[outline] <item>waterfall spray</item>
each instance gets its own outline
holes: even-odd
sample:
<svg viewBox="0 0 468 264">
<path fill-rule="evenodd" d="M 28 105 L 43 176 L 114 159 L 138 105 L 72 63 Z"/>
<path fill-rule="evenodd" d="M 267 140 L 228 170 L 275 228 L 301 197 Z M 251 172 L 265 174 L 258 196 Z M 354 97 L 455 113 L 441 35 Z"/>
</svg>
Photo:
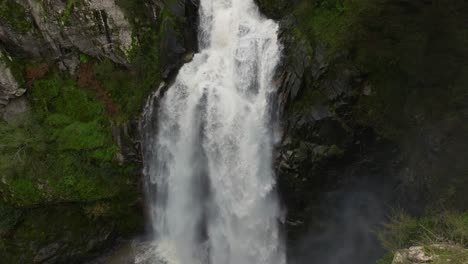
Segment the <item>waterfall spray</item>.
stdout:
<svg viewBox="0 0 468 264">
<path fill-rule="evenodd" d="M 149 182 L 151 214 L 156 247 L 155 252 L 158 256 L 154 263 L 189 264 L 284 264 L 285 260 L 278 224 L 279 208 L 275 192 L 275 180 L 272 165 L 273 141 L 272 106 L 277 88 L 272 83 L 274 72 L 280 58 L 280 47 L 277 37 L 278 26 L 274 21 L 263 18 L 252 0 L 201 0 L 199 10 L 200 15 L 199 38 L 200 51 L 191 62 L 182 67 L 174 83 L 156 105 L 152 98 L 145 111 L 145 117 L 148 123 L 157 116 L 157 125 L 143 124 L 144 133 L 145 173 Z"/>
</svg>

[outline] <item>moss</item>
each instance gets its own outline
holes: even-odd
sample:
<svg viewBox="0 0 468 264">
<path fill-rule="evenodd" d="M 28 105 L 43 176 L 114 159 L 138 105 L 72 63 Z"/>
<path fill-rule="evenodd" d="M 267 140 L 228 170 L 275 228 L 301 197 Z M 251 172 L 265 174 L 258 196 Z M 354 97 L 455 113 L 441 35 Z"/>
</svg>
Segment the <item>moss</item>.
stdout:
<svg viewBox="0 0 468 264">
<path fill-rule="evenodd" d="M 157 44 L 160 42 L 161 36 L 162 21 L 168 20 L 173 21 L 174 18 L 169 11 L 164 11 L 157 15 L 161 18 L 157 22 L 153 20 L 154 13 L 147 2 L 141 0 L 137 1 L 119 0 L 115 2 L 123 9 L 133 28 L 132 33 L 133 44 L 131 49 L 127 55 L 131 64 L 131 71 L 120 66 L 107 59 L 93 62 L 93 70 L 97 80 L 100 82 L 114 102 L 118 104 L 120 110 L 120 116 L 117 117 L 117 122 L 123 123 L 127 121 L 132 117 L 136 116 L 141 110 L 143 103 L 151 91 L 157 87 L 161 81 L 160 58 L 160 48 Z"/>
<path fill-rule="evenodd" d="M 94 65 L 93 67 L 96 77 L 100 82 L 113 100 L 118 104 L 121 111 L 120 122 L 124 122 L 133 116 L 137 115 L 141 110 L 143 103 L 151 91 L 158 85 L 161 80 L 161 76 L 159 62 L 159 48 L 153 44 L 158 42 L 158 36 L 153 32 L 149 34 L 146 38 L 140 40 L 138 48 L 131 51 L 130 55 L 133 70 L 130 72 L 116 65 L 109 60 L 104 60 Z"/>
<path fill-rule="evenodd" d="M 0 202 L 0 238 L 9 232 L 18 224 L 22 214 L 22 211 L 18 209 Z"/>
<path fill-rule="evenodd" d="M 60 114 L 52 114 L 46 117 L 46 124 L 52 127 L 62 127 L 70 125 L 73 121 L 73 119 L 66 115 Z"/>
<path fill-rule="evenodd" d="M 79 59 L 81 64 L 86 64 L 90 61 L 90 57 L 88 55 L 84 54 L 80 54 Z"/>
<path fill-rule="evenodd" d="M 4 50 L 0 47 L 0 63 L 3 62 L 8 67 L 12 74 L 15 79 L 20 86 L 24 86 L 26 82 L 24 77 L 23 74 L 25 70 L 25 66 L 26 62 L 25 63 L 24 59 L 18 58 L 14 58 L 14 59 Z"/>
<path fill-rule="evenodd" d="M 393 253 L 388 253 L 383 256 L 383 257 L 376 261 L 376 264 L 392 264 L 393 262 L 394 257 Z"/>
<path fill-rule="evenodd" d="M 29 97 L 32 102 L 31 120 L 20 126 L 16 126 L 2 122 L 0 126 L 0 169 L 6 184 L 0 184 L 0 190 L 6 202 L 20 206 L 30 206 L 47 203 L 51 201 L 92 201 L 111 198 L 129 188 L 127 182 L 130 176 L 136 174 L 126 172 L 123 167 L 114 162 L 113 158 L 118 149 L 112 140 L 111 124 L 101 102 L 97 100 L 93 92 L 78 88 L 73 80 L 63 74 L 53 71 L 43 79 L 35 81 Z"/>
<path fill-rule="evenodd" d="M 83 255 L 90 254 L 90 247 L 103 246 L 105 239 L 113 229 L 112 225 L 106 226 L 104 221 L 92 221 L 86 216 L 81 208 L 77 206 L 59 206 L 55 207 L 34 209 L 23 215 L 23 221 L 16 228 L 14 233 L 4 238 L 4 242 L 6 249 L 3 255 L 4 259 L 7 263 L 30 263 L 37 262 L 36 258 L 47 258 L 51 256 L 37 254 L 39 250 L 43 249 L 47 250 L 46 254 L 58 255 L 57 262 L 66 262 L 67 257 L 73 259 Z M 58 240 L 61 244 L 56 244 Z"/>
<path fill-rule="evenodd" d="M 79 122 L 75 122 L 59 130 L 57 136 L 57 142 L 60 150 L 73 150 L 77 151 L 84 150 L 91 150 L 100 148 L 104 147 L 108 145 L 112 145 L 112 141 L 99 125 L 95 122 L 85 123 Z"/>
<path fill-rule="evenodd" d="M 311 43 L 315 43 L 319 42 L 325 44 L 329 47 L 331 52 L 337 52 L 340 48 L 349 47 L 354 38 L 358 37 L 361 27 L 361 23 L 362 17 L 367 15 L 376 8 L 377 1 L 369 0 L 360 1 L 354 0 L 318 0 L 314 1 L 302 1 L 295 9 L 294 13 L 298 19 L 299 30 L 308 36 Z"/>
<path fill-rule="evenodd" d="M 29 14 L 25 8 L 21 5 L 11 0 L 0 0 L 0 20 L 6 23 L 10 26 L 16 31 L 21 33 L 25 33 L 31 31 L 33 27 L 33 23 L 32 22 Z"/>
<path fill-rule="evenodd" d="M 67 24 L 70 17 L 73 11 L 73 10 L 78 2 L 77 0 L 69 0 L 66 2 L 66 6 L 62 14 L 60 15 L 59 20 L 61 24 L 62 25 L 63 25 Z"/>
</svg>

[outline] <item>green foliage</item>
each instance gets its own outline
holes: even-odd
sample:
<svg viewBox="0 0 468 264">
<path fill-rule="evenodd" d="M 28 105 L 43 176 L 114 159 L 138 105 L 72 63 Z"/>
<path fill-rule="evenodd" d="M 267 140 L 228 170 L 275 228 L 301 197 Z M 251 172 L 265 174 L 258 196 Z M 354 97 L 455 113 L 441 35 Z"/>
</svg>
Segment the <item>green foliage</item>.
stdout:
<svg viewBox="0 0 468 264">
<path fill-rule="evenodd" d="M 308 36 L 311 43 L 315 43 L 319 42 L 327 45 L 333 53 L 340 48 L 347 47 L 351 44 L 354 38 L 356 38 L 361 30 L 361 25 L 362 17 L 369 14 L 376 7 L 375 3 L 378 1 L 368 0 L 317 0 L 313 1 L 302 1 L 298 6 L 294 12 L 298 20 L 299 30 Z"/>
<path fill-rule="evenodd" d="M 104 129 L 94 122 L 88 123 L 75 122 L 62 129 L 57 133 L 57 142 L 60 150 L 73 150 L 77 151 L 82 150 L 90 150 L 100 148 L 112 143 L 105 133 L 101 132 Z"/>
<path fill-rule="evenodd" d="M 73 119 L 66 115 L 60 114 L 52 114 L 46 117 L 46 124 L 52 127 L 64 127 L 72 123 L 73 121 Z"/>
<path fill-rule="evenodd" d="M 68 0 L 66 4 L 66 6 L 63 12 L 59 18 L 59 20 L 61 23 L 63 25 L 67 23 L 70 17 L 74 7 L 75 7 L 78 2 L 78 0 Z"/>
<path fill-rule="evenodd" d="M 34 84 L 31 95 L 32 99 L 42 111 L 41 114 L 46 115 L 57 113 L 70 117 L 71 119 L 83 122 L 87 122 L 95 120 L 102 121 L 106 120 L 106 114 L 103 105 L 97 100 L 92 92 L 78 88 L 73 80 L 69 79 L 65 79 L 56 74 L 52 74 L 53 76 L 48 79 L 36 81 Z"/>
<path fill-rule="evenodd" d="M 436 264 L 444 264 L 448 263 L 459 264 L 464 264 L 468 262 L 468 250 L 455 246 L 450 247 L 450 246 L 445 247 L 447 248 L 442 249 L 434 248 L 430 248 L 426 249 L 430 255 L 434 255 L 439 256 L 431 263 Z"/>
<path fill-rule="evenodd" d="M 120 111 L 120 115 L 117 121 L 124 122 L 130 118 L 138 114 L 141 110 L 142 105 L 148 95 L 161 82 L 160 63 L 159 55 L 160 49 L 158 44 L 161 38 L 160 34 L 161 22 L 156 23 L 152 17 L 153 15 L 146 6 L 145 1 L 119 0 L 115 2 L 124 10 L 127 17 L 131 23 L 134 30 L 132 32 L 133 46 L 128 55 L 131 65 L 130 71 L 115 64 L 110 59 L 105 59 L 93 65 L 93 69 L 97 79 L 103 86 L 113 101 L 118 104 Z M 160 21 L 169 19 L 170 15 L 169 11 L 162 11 Z"/>
<path fill-rule="evenodd" d="M 131 116 L 135 116 L 140 110 L 141 112 L 142 103 L 159 79 L 159 73 L 154 73 L 155 75 L 148 73 L 134 72 L 130 74 L 123 69 L 121 69 L 108 60 L 105 60 L 100 63 L 95 65 L 94 68 L 96 76 L 113 100 L 118 104 L 121 111 L 120 121 L 128 120 Z"/>
<path fill-rule="evenodd" d="M 0 121 L 0 173 L 4 178 L 5 183 L 0 185 L 0 192 L 6 202 L 20 206 L 31 206 L 52 201 L 92 201 L 112 198 L 123 190 L 128 188 L 127 181 L 123 169 L 113 161 L 113 156 L 117 153 L 118 149 L 113 142 L 111 132 L 111 125 L 101 102 L 97 100 L 93 92 L 78 88 L 74 81 L 53 71 L 44 79 L 35 81 L 29 95 L 32 105 L 31 118 L 21 126 L 16 126 Z"/>
<path fill-rule="evenodd" d="M 29 15 L 23 6 L 14 1 L 10 0 L 0 0 L 0 20 L 6 23 L 12 27 L 16 31 L 21 33 L 25 33 L 29 31 L 33 28 L 33 23 Z"/>
<path fill-rule="evenodd" d="M 378 260 L 377 260 L 376 264 L 392 264 L 393 262 L 394 257 L 393 253 L 390 252 L 390 253 L 385 254 L 383 257 Z"/>
<path fill-rule="evenodd" d="M 15 175 L 18 170 L 25 165 L 28 158 L 28 153 L 45 150 L 43 142 L 42 132 L 37 132 L 31 127 L 18 128 L 1 121 L 0 122 L 0 169 L 1 175 L 6 176 Z"/>
<path fill-rule="evenodd" d="M 80 54 L 79 59 L 81 64 L 86 64 L 88 63 L 90 59 L 88 55 L 84 54 Z"/>
<path fill-rule="evenodd" d="M 422 232 L 420 224 L 417 219 L 413 218 L 406 214 L 402 212 L 396 212 L 392 217 L 389 222 L 385 224 L 384 229 L 379 235 L 380 238 L 384 247 L 390 250 L 395 250 L 405 248 L 414 245 L 420 237 L 420 233 Z"/>
<path fill-rule="evenodd" d="M 384 229 L 379 235 L 384 247 L 391 251 L 394 251 L 416 245 L 429 245 L 439 243 L 447 243 L 460 245 L 464 247 L 468 247 L 468 212 L 446 211 L 436 214 L 431 214 L 422 218 L 414 218 L 402 212 L 398 212 L 393 215 L 388 223 L 385 224 Z"/>
</svg>

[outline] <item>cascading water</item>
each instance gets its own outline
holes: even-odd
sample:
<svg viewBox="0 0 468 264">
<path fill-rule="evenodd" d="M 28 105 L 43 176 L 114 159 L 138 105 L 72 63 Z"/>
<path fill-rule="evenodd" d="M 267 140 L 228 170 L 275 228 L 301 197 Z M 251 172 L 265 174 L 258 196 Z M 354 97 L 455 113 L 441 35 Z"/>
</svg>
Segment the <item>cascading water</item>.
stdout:
<svg viewBox="0 0 468 264">
<path fill-rule="evenodd" d="M 263 18 L 252 0 L 200 0 L 199 52 L 191 62 L 182 67 L 174 83 L 160 100 L 150 99 L 146 109 L 143 127 L 144 137 L 145 169 L 149 182 L 152 222 L 155 235 L 154 263 L 189 264 L 285 264 L 278 224 L 279 210 L 274 188 L 275 182 L 272 167 L 273 138 L 272 105 L 276 92 L 272 80 L 280 55 L 280 48 L 277 38 L 278 26 L 274 21 Z M 157 125 L 151 122 L 157 116 Z"/>
</svg>

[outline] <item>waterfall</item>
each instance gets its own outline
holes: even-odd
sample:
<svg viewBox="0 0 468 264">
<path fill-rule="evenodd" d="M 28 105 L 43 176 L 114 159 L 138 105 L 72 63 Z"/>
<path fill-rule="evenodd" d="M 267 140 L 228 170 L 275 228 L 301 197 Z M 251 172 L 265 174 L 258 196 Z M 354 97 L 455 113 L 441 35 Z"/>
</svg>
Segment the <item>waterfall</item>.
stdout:
<svg viewBox="0 0 468 264">
<path fill-rule="evenodd" d="M 275 191 L 275 181 L 272 163 L 274 125 L 272 119 L 276 88 L 271 81 L 280 57 L 280 47 L 277 37 L 278 26 L 274 21 L 263 18 L 252 0 L 201 0 L 199 10 L 200 17 L 199 34 L 200 52 L 194 56 L 192 61 L 182 67 L 174 83 L 160 100 L 150 99 L 145 112 L 143 149 L 144 153 L 145 173 L 148 179 L 150 206 L 155 239 L 154 258 L 153 263 L 184 264 L 285 264 L 285 259 L 278 225 L 280 213 Z"/>
</svg>

